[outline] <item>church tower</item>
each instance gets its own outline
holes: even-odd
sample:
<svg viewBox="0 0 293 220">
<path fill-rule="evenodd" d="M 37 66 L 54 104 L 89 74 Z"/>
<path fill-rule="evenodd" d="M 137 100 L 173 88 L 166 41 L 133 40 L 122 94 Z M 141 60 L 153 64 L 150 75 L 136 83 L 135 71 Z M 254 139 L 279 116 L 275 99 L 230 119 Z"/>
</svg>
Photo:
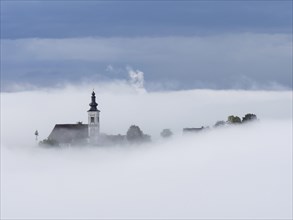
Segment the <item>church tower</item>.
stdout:
<svg viewBox="0 0 293 220">
<path fill-rule="evenodd" d="M 97 106 L 95 93 L 93 90 L 91 98 L 91 103 L 89 104 L 90 108 L 88 111 L 88 133 L 90 141 L 91 142 L 96 142 L 100 133 L 100 122 L 99 115 L 100 111 L 97 108 Z"/>
</svg>

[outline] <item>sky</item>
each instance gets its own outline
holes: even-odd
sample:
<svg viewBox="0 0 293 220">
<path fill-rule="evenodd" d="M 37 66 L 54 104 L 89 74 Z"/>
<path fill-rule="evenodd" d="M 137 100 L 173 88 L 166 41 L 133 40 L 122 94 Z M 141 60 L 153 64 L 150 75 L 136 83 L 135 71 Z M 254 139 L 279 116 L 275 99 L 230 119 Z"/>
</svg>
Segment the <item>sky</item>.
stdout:
<svg viewBox="0 0 293 220">
<path fill-rule="evenodd" d="M 292 33 L 292 1 L 286 1 L 183 1 L 160 1 L 156 2 L 152 1 L 93 1 L 2 1 L 2 30 L 1 37 L 13 39 L 24 38 L 74 38 L 95 36 L 102 37 L 111 37 L 176 36 L 187 36 L 212 34 L 230 32 L 284 33 Z"/>
<path fill-rule="evenodd" d="M 82 81 L 106 81 L 126 79 L 128 74 L 127 68 L 131 67 L 144 73 L 146 88 L 151 91 L 164 90 L 200 89 L 292 90 L 292 1 L 142 1 L 138 2 L 130 1 L 1 1 L 1 91 L 13 91 L 16 87 L 23 90 L 38 87 L 56 87 L 66 83 L 78 83 Z"/>
</svg>

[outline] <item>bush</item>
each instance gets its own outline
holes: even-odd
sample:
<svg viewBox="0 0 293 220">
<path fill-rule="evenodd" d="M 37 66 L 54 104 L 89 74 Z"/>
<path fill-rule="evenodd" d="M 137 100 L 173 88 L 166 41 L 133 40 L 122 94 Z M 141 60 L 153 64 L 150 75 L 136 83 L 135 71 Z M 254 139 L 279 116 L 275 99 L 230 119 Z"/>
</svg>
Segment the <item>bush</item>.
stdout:
<svg viewBox="0 0 293 220">
<path fill-rule="evenodd" d="M 163 129 L 161 133 L 160 132 L 161 137 L 166 138 L 167 138 L 173 135 L 172 131 L 169 129 Z"/>
<path fill-rule="evenodd" d="M 247 114 L 242 118 L 242 122 L 245 123 L 243 122 L 248 122 L 257 120 L 257 116 L 254 114 L 249 113 Z"/>
<path fill-rule="evenodd" d="M 135 125 L 132 125 L 128 130 L 126 136 L 127 141 L 131 143 L 138 143 L 147 142 L 151 141 L 151 136 L 143 133 L 139 127 Z"/>
<path fill-rule="evenodd" d="M 217 121 L 214 126 L 215 127 L 223 126 L 227 123 L 224 121 Z"/>
<path fill-rule="evenodd" d="M 59 145 L 59 144 L 56 140 L 50 139 L 44 139 L 44 140 L 39 142 L 40 147 L 41 146 L 54 147 L 58 147 Z"/>
<path fill-rule="evenodd" d="M 228 117 L 228 121 L 227 122 L 231 124 L 237 124 L 241 123 L 241 121 L 240 117 L 231 115 L 231 116 Z"/>
<path fill-rule="evenodd" d="M 143 139 L 143 133 L 139 127 L 135 125 L 132 125 L 128 130 L 126 136 L 127 140 L 131 142 L 140 141 Z"/>
</svg>

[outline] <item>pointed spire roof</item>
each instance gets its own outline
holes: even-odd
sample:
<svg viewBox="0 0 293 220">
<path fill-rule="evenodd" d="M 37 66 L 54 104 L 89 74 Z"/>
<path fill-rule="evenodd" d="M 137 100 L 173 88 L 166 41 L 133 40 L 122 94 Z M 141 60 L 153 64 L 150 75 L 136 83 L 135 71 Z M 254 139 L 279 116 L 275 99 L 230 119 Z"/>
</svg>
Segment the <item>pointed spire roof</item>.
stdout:
<svg viewBox="0 0 293 220">
<path fill-rule="evenodd" d="M 91 98 L 91 103 L 89 104 L 90 108 L 88 111 L 99 111 L 100 112 L 97 108 L 98 103 L 97 105 L 96 100 L 95 92 L 93 90 Z"/>
</svg>

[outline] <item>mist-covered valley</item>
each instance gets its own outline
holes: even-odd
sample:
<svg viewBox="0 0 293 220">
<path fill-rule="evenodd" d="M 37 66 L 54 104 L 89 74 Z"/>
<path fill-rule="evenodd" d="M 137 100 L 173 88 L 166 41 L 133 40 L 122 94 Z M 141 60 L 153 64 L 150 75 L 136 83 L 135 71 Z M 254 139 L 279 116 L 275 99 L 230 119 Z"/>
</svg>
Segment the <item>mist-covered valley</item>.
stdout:
<svg viewBox="0 0 293 220">
<path fill-rule="evenodd" d="M 54 219 L 141 218 L 197 218 L 204 219 L 213 218 L 288 219 L 292 218 L 292 91 L 195 90 L 154 92 L 148 92 L 123 81 L 110 83 L 74 86 L 70 85 L 63 88 L 6 93 L 1 93 L 1 218 L 6 219 L 24 218 L 31 219 Z M 94 87 L 101 114 L 101 132 L 109 134 L 125 134 L 130 125 L 135 124 L 152 137 L 152 142 L 140 145 L 103 147 L 89 147 L 43 148 L 39 147 L 34 135 L 35 130 L 39 130 L 39 140 L 47 138 L 56 123 L 66 123 L 87 122 L 87 112 L 90 95 Z M 227 116 L 234 115 L 243 116 L 247 113 L 255 113 L 260 120 L 256 122 L 237 126 L 230 126 L 214 129 L 213 126 L 217 120 L 227 120 Z M 200 127 L 211 126 L 208 131 L 192 135 L 182 135 L 182 128 L 187 127 Z M 174 134 L 171 138 L 164 139 L 159 136 L 163 128 L 170 128 Z"/>
</svg>

